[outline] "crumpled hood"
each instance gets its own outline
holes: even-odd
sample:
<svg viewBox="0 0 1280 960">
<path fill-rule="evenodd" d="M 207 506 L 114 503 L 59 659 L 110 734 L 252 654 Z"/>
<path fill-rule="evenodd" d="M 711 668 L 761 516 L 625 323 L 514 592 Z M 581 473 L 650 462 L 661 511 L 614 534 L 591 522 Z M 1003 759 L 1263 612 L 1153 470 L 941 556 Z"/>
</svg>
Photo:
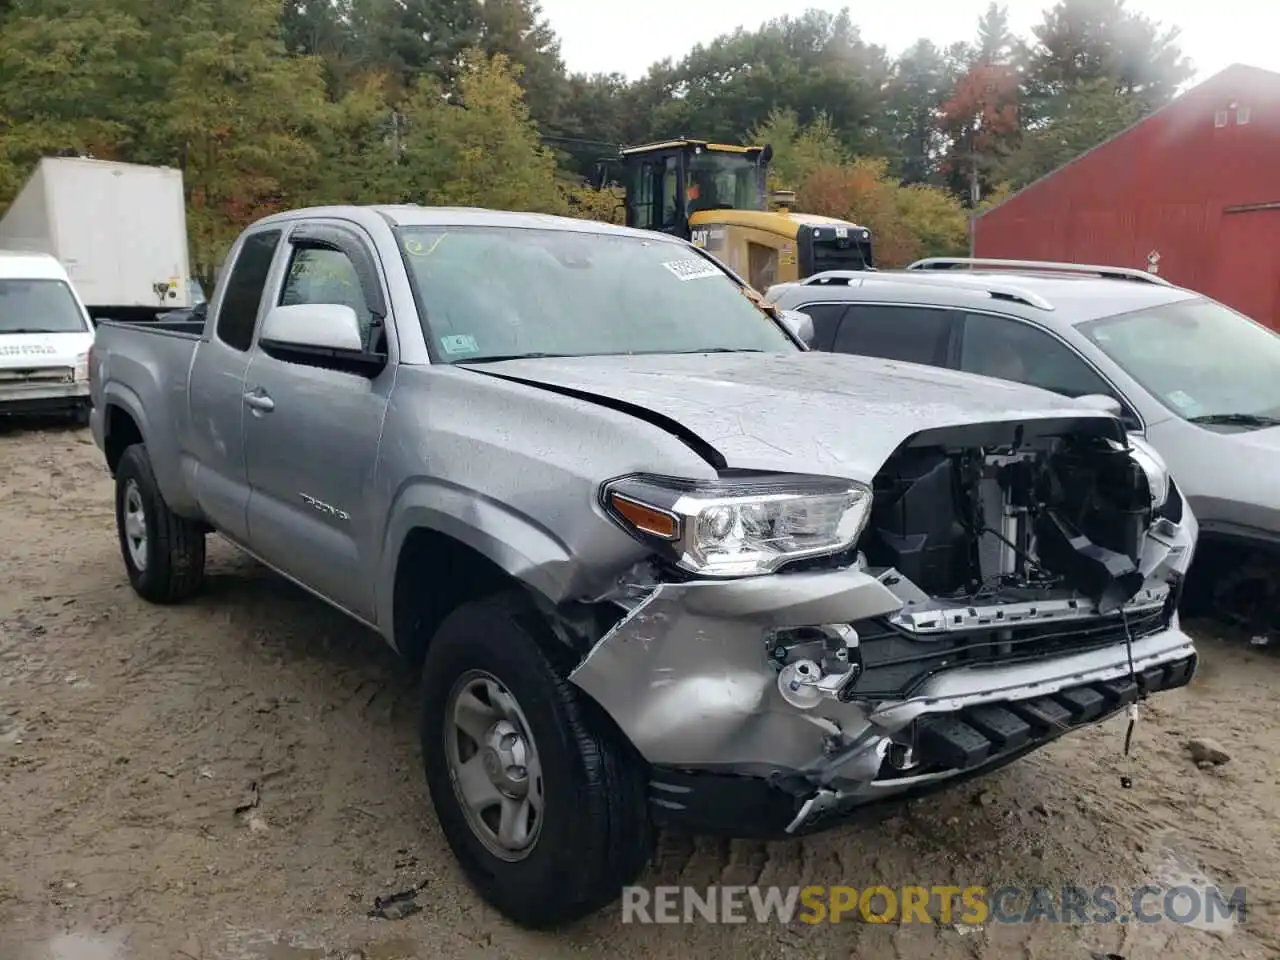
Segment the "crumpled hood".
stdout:
<svg viewBox="0 0 1280 960">
<path fill-rule="evenodd" d="M 1280 451 L 1280 427 L 1269 427 L 1263 429 L 1229 432 L 1222 435 L 1247 450 L 1270 454 Z"/>
<path fill-rule="evenodd" d="M 812 352 L 583 357 L 512 360 L 470 367 L 473 371 L 589 394 L 642 407 L 680 423 L 718 451 L 731 468 L 827 474 L 869 483 L 894 450 L 909 436 L 926 429 L 985 422 L 1108 416 L 1046 391 L 952 371 L 873 358 Z"/>
</svg>

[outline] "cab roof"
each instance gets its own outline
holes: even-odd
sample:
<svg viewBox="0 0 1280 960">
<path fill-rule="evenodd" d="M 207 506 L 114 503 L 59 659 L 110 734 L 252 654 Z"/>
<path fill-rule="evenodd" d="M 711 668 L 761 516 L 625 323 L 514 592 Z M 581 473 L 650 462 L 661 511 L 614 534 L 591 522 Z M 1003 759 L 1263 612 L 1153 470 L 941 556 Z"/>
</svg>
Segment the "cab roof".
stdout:
<svg viewBox="0 0 1280 960">
<path fill-rule="evenodd" d="M 67 280 L 68 276 L 63 266 L 58 259 L 51 255 L 43 252 L 15 250 L 0 250 L 0 279 L 36 279 Z"/>
<path fill-rule="evenodd" d="M 710 151 L 754 155 L 763 152 L 763 146 L 746 146 L 711 142 L 686 138 L 676 138 L 669 140 L 623 148 L 620 153 L 625 156 L 685 147 L 698 147 Z"/>
</svg>

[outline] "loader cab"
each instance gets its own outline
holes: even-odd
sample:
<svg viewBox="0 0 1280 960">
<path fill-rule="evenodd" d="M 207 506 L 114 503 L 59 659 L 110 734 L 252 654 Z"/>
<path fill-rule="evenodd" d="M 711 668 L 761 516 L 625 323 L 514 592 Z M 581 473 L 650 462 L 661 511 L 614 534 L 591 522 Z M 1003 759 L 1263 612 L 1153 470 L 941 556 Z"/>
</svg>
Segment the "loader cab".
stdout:
<svg viewBox="0 0 1280 960">
<path fill-rule="evenodd" d="M 623 149 L 620 153 L 626 193 L 626 225 L 659 231 L 692 240 L 691 216 L 703 211 L 726 210 L 767 211 L 766 170 L 772 151 L 770 147 L 725 145 L 685 139 L 679 139 Z"/>
</svg>

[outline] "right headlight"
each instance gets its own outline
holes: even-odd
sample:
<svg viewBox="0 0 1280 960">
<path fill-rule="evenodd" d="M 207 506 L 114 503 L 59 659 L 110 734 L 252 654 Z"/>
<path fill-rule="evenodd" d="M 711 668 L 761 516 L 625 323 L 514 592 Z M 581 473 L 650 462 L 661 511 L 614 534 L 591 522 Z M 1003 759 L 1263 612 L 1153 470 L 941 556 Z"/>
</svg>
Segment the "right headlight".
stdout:
<svg viewBox="0 0 1280 960">
<path fill-rule="evenodd" d="M 1158 509 L 1164 505 L 1169 495 L 1170 476 L 1167 465 L 1160 454 L 1145 439 L 1131 433 L 1128 438 L 1131 457 L 1145 473 L 1150 489 L 1153 509 Z"/>
<path fill-rule="evenodd" d="M 866 524 L 872 503 L 871 489 L 860 483 L 832 478 L 785 475 L 727 479 L 705 482 L 639 475 L 611 481 L 601 489 L 601 502 L 608 515 L 627 531 L 663 553 L 680 568 L 707 577 L 738 577 L 772 573 L 784 564 L 801 559 L 830 555 L 852 548 Z"/>
</svg>

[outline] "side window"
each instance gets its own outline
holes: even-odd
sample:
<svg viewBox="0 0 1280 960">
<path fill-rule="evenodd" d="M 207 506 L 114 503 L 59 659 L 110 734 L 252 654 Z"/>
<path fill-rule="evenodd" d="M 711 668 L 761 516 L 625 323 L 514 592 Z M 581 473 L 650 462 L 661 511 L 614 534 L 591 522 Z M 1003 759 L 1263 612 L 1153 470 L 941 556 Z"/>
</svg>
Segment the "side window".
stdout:
<svg viewBox="0 0 1280 960">
<path fill-rule="evenodd" d="M 649 162 L 643 162 L 636 168 L 632 199 L 634 226 L 643 229 L 651 229 L 656 227 L 655 218 L 654 187 L 654 165 Z"/>
<path fill-rule="evenodd" d="M 959 368 L 968 372 L 1024 383 L 1071 397 L 1093 394 L 1116 395 L 1111 387 L 1077 354 L 1053 336 L 1026 323 L 985 314 L 966 314 Z"/>
<path fill-rule="evenodd" d="M 356 313 L 360 328 L 363 349 L 369 351 L 373 317 L 367 306 L 357 272 L 347 254 L 334 249 L 303 246 L 294 249 L 279 300 L 279 305 L 314 304 L 336 304 L 348 306 Z"/>
<path fill-rule="evenodd" d="M 663 203 L 662 226 L 668 228 L 676 226 L 678 221 L 679 207 L 677 200 L 678 174 L 678 159 L 675 155 L 665 158 L 661 181 L 662 187 Z"/>
<path fill-rule="evenodd" d="M 216 326 L 217 337 L 224 343 L 240 351 L 247 351 L 251 343 L 261 300 L 271 266 L 281 235 L 279 230 L 259 232 L 246 237 L 230 273 L 220 306 Z"/>
<path fill-rule="evenodd" d="M 840 320 L 848 305 L 844 303 L 814 303 L 798 308 L 813 320 L 814 336 L 813 349 L 828 352 L 832 350 Z"/>
<path fill-rule="evenodd" d="M 849 307 L 836 336 L 834 347 L 835 352 L 858 354 L 927 365 L 946 366 L 947 351 L 953 324 L 953 314 L 948 310 L 914 306 L 853 304 Z"/>
</svg>

